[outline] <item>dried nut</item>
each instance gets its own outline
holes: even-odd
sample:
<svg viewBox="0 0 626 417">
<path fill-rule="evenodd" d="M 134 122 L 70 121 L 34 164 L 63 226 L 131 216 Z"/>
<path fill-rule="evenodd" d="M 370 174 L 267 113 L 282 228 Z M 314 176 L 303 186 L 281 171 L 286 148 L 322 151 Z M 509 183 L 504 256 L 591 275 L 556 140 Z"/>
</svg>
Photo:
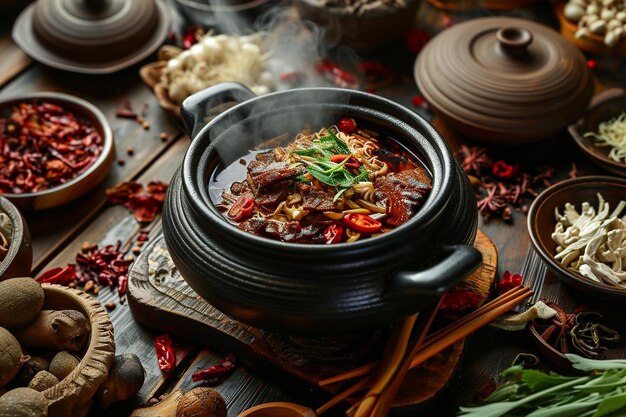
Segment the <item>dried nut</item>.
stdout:
<svg viewBox="0 0 626 417">
<path fill-rule="evenodd" d="M 589 4 L 586 9 L 586 13 L 589 15 L 596 15 L 600 12 L 600 8 L 595 4 Z"/>
<path fill-rule="evenodd" d="M 615 18 L 623 22 L 626 22 L 626 11 L 621 11 L 616 14 Z"/>
<path fill-rule="evenodd" d="M 0 328 L 0 386 L 4 386 L 15 377 L 21 367 L 31 357 L 22 355 L 22 350 L 20 345 L 14 336 L 7 330 L 1 327 Z"/>
<path fill-rule="evenodd" d="M 618 42 L 619 38 L 614 32 L 610 32 L 608 33 L 607 33 L 604 39 L 604 44 L 611 48 L 612 47 Z"/>
<path fill-rule="evenodd" d="M 606 8 L 602 10 L 600 14 L 601 19 L 608 21 L 614 18 L 614 17 L 616 13 L 615 9 L 611 8 Z"/>
<path fill-rule="evenodd" d="M 115 302 L 111 301 L 105 304 L 105 308 L 109 311 L 115 310 L 116 306 Z"/>
<path fill-rule="evenodd" d="M 615 0 L 602 0 L 602 5 L 606 7 L 611 6 L 613 5 Z"/>
<path fill-rule="evenodd" d="M 623 38 L 625 33 L 623 26 L 615 29 L 612 31 L 618 38 Z"/>
<path fill-rule="evenodd" d="M 620 27 L 621 29 L 622 24 L 619 20 L 615 19 L 608 21 L 606 28 L 607 27 L 608 32 L 609 31 L 612 31 L 617 28 Z"/>
<path fill-rule="evenodd" d="M 599 16 L 598 16 L 594 14 L 590 15 L 586 15 L 585 18 L 586 18 L 585 21 L 587 23 L 587 27 L 588 26 L 594 22 L 598 21 L 599 20 Z"/>
<path fill-rule="evenodd" d="M 572 4 L 580 6 L 584 8 L 586 8 L 588 4 L 588 1 L 584 0 L 572 0 L 567 4 Z"/>
<path fill-rule="evenodd" d="M 176 410 L 176 417 L 192 417 L 196 416 L 217 417 L 227 417 L 227 409 L 225 401 L 219 393 L 213 389 L 206 387 L 197 387 L 184 394 L 178 403 Z"/>
<path fill-rule="evenodd" d="M 93 280 L 88 280 L 85 284 L 83 289 L 85 293 L 86 292 L 90 292 L 94 288 L 95 284 Z"/>
<path fill-rule="evenodd" d="M 63 351 L 56 354 L 50 363 L 49 372 L 59 379 L 61 381 L 67 377 L 73 370 L 79 366 L 80 362 L 75 356 L 65 351 Z"/>
<path fill-rule="evenodd" d="M 564 14 L 567 19 L 573 22 L 577 22 L 582 18 L 585 13 L 585 12 L 584 8 L 579 5 L 570 3 L 569 3 L 565 6 L 564 10 Z"/>
<path fill-rule="evenodd" d="M 100 406 L 103 409 L 108 408 L 112 402 L 120 401 L 128 399 L 134 396 L 141 388 L 144 382 L 145 376 L 145 371 L 139 359 L 135 354 L 130 353 L 126 353 L 122 355 L 116 355 L 114 363 L 111 365 L 107 379 L 99 388 L 96 395 Z"/>
<path fill-rule="evenodd" d="M 79 351 L 87 340 L 89 338 L 90 324 L 86 317 L 79 311 L 71 310 L 42 310 L 36 318 L 26 326 L 14 330 L 13 332 L 16 339 L 25 347 L 29 349 L 51 349 L 59 351 Z"/>
<path fill-rule="evenodd" d="M 592 33 L 597 34 L 604 34 L 606 31 L 606 24 L 604 20 L 598 20 L 590 24 L 589 28 Z"/>
<path fill-rule="evenodd" d="M 28 388 L 16 388 L 8 392 L 0 397 L 0 414 L 4 417 L 46 417 L 48 414 L 48 401 L 41 392 Z"/>
<path fill-rule="evenodd" d="M 9 327 L 18 327 L 26 325 L 36 317 L 43 305 L 44 299 L 44 292 L 40 284 L 32 278 L 13 278 L 0 282 L 0 326 Z"/>
<path fill-rule="evenodd" d="M 28 387 L 40 392 L 42 392 L 58 384 L 59 380 L 53 375 L 47 371 L 39 371 L 31 381 L 28 386 Z"/>
<path fill-rule="evenodd" d="M 48 370 L 49 366 L 49 362 L 44 358 L 36 356 L 32 356 L 28 361 L 23 364 L 14 381 L 20 386 L 27 386 L 37 373 L 44 370 Z"/>
</svg>

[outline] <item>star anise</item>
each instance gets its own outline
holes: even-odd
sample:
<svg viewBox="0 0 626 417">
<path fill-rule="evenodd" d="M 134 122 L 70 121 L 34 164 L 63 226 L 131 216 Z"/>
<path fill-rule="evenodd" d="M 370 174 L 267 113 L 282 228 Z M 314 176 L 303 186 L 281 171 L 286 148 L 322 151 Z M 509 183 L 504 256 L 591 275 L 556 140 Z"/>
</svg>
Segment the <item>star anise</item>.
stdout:
<svg viewBox="0 0 626 417">
<path fill-rule="evenodd" d="M 469 147 L 465 145 L 462 145 L 455 155 L 459 161 L 464 171 L 468 174 L 475 175 L 479 175 L 483 169 L 491 166 L 492 164 L 491 158 L 486 153 L 486 149 L 478 147 Z"/>
</svg>

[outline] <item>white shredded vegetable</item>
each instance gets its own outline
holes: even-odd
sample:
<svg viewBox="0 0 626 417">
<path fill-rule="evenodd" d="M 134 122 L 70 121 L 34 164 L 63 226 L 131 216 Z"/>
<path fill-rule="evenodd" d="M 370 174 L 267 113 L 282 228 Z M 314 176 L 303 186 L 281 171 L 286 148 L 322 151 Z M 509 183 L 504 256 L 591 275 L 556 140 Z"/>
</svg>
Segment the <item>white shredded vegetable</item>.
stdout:
<svg viewBox="0 0 626 417">
<path fill-rule="evenodd" d="M 584 137 L 593 137 L 595 140 L 595 145 L 602 147 L 607 146 L 611 147 L 608 157 L 616 162 L 626 161 L 626 112 L 622 112 L 619 116 L 608 121 L 600 123 L 598 130 L 598 133 L 592 132 L 585 133 Z"/>
</svg>

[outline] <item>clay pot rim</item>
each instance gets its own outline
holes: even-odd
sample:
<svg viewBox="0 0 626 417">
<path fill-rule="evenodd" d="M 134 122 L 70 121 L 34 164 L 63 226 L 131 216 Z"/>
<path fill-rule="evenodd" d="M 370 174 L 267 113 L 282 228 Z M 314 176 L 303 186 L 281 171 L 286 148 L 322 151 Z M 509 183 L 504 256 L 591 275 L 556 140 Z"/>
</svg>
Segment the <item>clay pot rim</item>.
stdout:
<svg viewBox="0 0 626 417">
<path fill-rule="evenodd" d="M 190 0 L 174 0 L 175 2 L 187 7 L 203 12 L 243 12 L 258 7 L 271 1 L 272 0 L 251 0 L 240 3 L 233 5 L 215 5 L 199 3 L 198 1 Z"/>
<path fill-rule="evenodd" d="M 112 129 L 108 121 L 104 115 L 96 106 L 89 102 L 78 97 L 66 94 L 54 92 L 37 92 L 35 93 L 23 94 L 10 97 L 0 101 L 0 111 L 5 109 L 18 103 L 36 100 L 48 100 L 55 103 L 69 103 L 74 107 L 80 108 L 80 112 L 74 111 L 80 117 L 91 121 L 96 120 L 95 129 L 103 131 L 103 147 L 101 153 L 93 164 L 86 170 L 71 180 L 63 184 L 37 192 L 21 193 L 17 194 L 13 193 L 6 193 L 1 195 L 19 204 L 20 201 L 28 200 L 37 198 L 48 197 L 72 187 L 85 180 L 103 168 L 108 172 L 112 164 L 112 156 L 114 152 L 114 141 Z M 59 202 L 59 205 L 66 202 Z"/>
<path fill-rule="evenodd" d="M 356 14 L 350 11 L 345 7 L 332 6 L 332 7 L 321 5 L 318 0 L 297 0 L 306 4 L 310 7 L 315 9 L 324 10 L 327 15 L 332 16 L 351 17 L 358 19 L 379 18 L 399 13 L 410 8 L 412 4 L 420 2 L 422 0 L 406 0 L 405 7 L 378 8 L 370 10 L 368 10 L 361 14 Z"/>
</svg>

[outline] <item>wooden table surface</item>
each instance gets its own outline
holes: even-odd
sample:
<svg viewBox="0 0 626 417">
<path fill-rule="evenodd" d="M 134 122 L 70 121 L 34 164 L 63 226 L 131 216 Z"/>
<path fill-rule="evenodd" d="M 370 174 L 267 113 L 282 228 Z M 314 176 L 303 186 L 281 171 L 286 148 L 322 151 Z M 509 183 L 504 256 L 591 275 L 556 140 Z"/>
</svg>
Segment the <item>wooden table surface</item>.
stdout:
<svg viewBox="0 0 626 417">
<path fill-rule="evenodd" d="M 108 76 L 84 76 L 56 71 L 33 62 L 12 43 L 9 35 L 14 18 L 3 16 L 0 21 L 0 99 L 23 93 L 38 91 L 57 91 L 77 95 L 93 103 L 101 109 L 113 128 L 118 158 L 126 162 L 122 165 L 116 163 L 104 182 L 94 190 L 72 204 L 41 212 L 25 214 L 32 235 L 34 251 L 33 276 L 53 267 L 71 264 L 84 242 L 107 244 L 133 241 L 141 227 L 124 207 L 106 205 L 105 190 L 121 181 L 134 180 L 143 183 L 155 180 L 168 181 L 180 163 L 189 143 L 189 138 L 179 131 L 166 112 L 160 108 L 150 90 L 143 85 L 138 74 L 138 66 Z M 134 321 L 128 306 L 119 304 L 110 314 L 114 325 L 117 353 L 132 352 L 138 354 L 147 372 L 146 381 L 137 398 L 116 406 L 103 415 L 127 416 L 135 405 L 179 387 L 188 388 L 194 385 L 190 375 L 196 370 L 221 361 L 221 354 L 205 346 L 197 346 L 177 339 L 177 369 L 167 378 L 163 377 L 157 366 L 153 344 L 156 334 L 141 327 Z M 469 339 L 460 376 L 450 391 L 451 399 L 431 413 L 438 416 L 453 415 L 459 402 L 468 401 L 479 386 L 508 366 L 519 352 L 536 352 L 526 332 L 508 333 L 487 327 Z M 241 368 L 217 387 L 228 403 L 230 417 L 253 405 L 270 401 L 293 401 L 309 405 L 307 392 L 294 392 L 286 385 Z M 556 167 L 559 180 L 565 178 L 574 161 L 582 174 L 598 173 L 574 147 L 571 140 L 564 136 L 535 146 L 513 149 L 490 149 L 494 154 L 538 165 L 548 163 Z M 499 276 L 506 270 L 518 273 L 528 253 L 529 245 L 525 214 L 515 213 L 511 225 L 496 220 L 486 223 L 481 220 L 480 228 L 495 242 L 499 252 Z M 376 92 L 411 108 L 411 98 L 418 92 L 412 77 L 413 58 L 400 45 L 383 51 L 376 58 L 390 62 L 396 73 L 396 83 Z M 543 287 L 539 289 L 542 297 L 561 303 L 567 308 L 582 303 L 589 304 L 593 301 L 571 291 L 548 274 Z M 624 63 L 607 59 L 599 61 L 596 77 L 605 86 L 619 85 L 626 86 Z M 151 125 L 147 131 L 133 121 L 114 117 L 124 100 L 129 100 L 138 109 L 145 103 L 149 106 L 146 119 Z M 419 12 L 419 26 L 434 32 L 442 29 L 442 15 L 424 2 Z M 554 24 L 547 5 L 509 13 Z M 484 11 L 450 15 L 453 22 L 476 16 L 494 14 Z M 117 294 L 104 289 L 97 297 L 104 303 L 118 301 Z M 601 305 L 613 317 L 623 316 L 623 306 Z M 172 138 L 164 143 L 159 137 L 161 131 L 170 134 Z M 460 143 L 450 135 L 449 140 L 453 149 Z M 160 226 L 158 218 L 151 226 L 156 232 Z M 126 155 L 129 147 L 134 148 L 134 156 Z M 433 116 L 413 107 L 417 111 L 428 117 Z M 626 330 L 623 322 L 617 327 Z"/>
</svg>

